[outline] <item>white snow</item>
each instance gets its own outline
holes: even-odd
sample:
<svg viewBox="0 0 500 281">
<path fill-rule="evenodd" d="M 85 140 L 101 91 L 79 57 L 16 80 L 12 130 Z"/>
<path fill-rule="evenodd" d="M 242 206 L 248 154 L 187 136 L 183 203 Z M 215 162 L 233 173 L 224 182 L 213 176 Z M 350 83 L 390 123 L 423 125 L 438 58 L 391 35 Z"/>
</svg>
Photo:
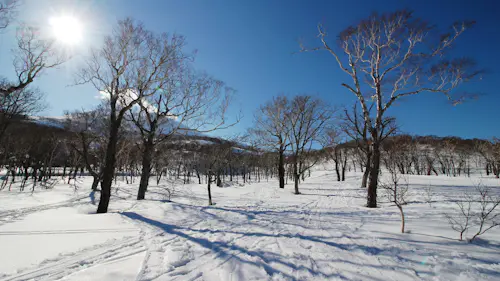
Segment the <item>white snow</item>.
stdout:
<svg viewBox="0 0 500 281">
<path fill-rule="evenodd" d="M 288 184 L 284 190 L 277 188 L 276 180 L 240 184 L 227 185 L 223 188 L 212 187 L 215 206 L 207 206 L 206 184 L 176 184 L 172 202 L 165 202 L 165 183 L 155 187 L 153 179 L 145 201 L 135 201 L 138 183 L 127 185 L 119 180 L 114 189 L 108 214 L 94 214 L 96 207 L 89 198 L 91 178 L 83 178 L 78 191 L 62 181 L 52 189 L 20 192 L 16 189 L 0 191 L 0 280 L 7 280 L 228 280 L 499 280 L 500 276 L 500 229 L 493 230 L 474 243 L 457 241 L 458 234 L 452 231 L 443 215 L 453 208 L 453 203 L 462 191 L 472 189 L 477 182 L 495 187 L 495 192 L 499 192 L 499 179 L 481 177 L 409 176 L 411 198 L 405 208 L 409 233 L 401 234 L 399 213 L 396 207 L 383 202 L 378 209 L 364 208 L 366 190 L 358 187 L 361 175 L 350 172 L 346 182 L 337 182 L 332 171 L 316 171 L 300 185 L 302 195 L 292 195 L 292 183 Z M 425 200 L 425 187 L 431 185 L 433 193 L 433 202 L 429 205 Z"/>
</svg>

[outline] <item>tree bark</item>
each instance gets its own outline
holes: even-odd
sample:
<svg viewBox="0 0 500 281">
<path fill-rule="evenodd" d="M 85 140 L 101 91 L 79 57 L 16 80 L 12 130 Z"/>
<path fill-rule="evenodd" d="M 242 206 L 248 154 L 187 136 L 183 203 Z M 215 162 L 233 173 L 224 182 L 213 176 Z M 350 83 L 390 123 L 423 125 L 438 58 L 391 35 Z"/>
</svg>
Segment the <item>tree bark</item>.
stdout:
<svg viewBox="0 0 500 281">
<path fill-rule="evenodd" d="M 378 178 L 380 170 L 380 151 L 379 144 L 374 141 L 372 146 L 371 165 L 368 188 L 367 203 L 367 207 L 372 208 L 377 208 L 377 194 Z"/>
<path fill-rule="evenodd" d="M 367 149 L 367 153 L 366 158 L 365 167 L 362 179 L 361 187 L 366 188 L 367 186 L 368 179 L 371 169 L 371 150 L 370 152 L 368 147 Z"/>
<path fill-rule="evenodd" d="M 397 206 L 400 212 L 401 216 L 401 233 L 405 233 L 405 218 L 402 206 L 398 205 Z"/>
<path fill-rule="evenodd" d="M 344 156 L 344 159 L 342 169 L 342 181 L 345 181 L 345 175 L 347 164 L 347 156 Z"/>
<path fill-rule="evenodd" d="M 209 201 L 208 205 L 213 205 L 212 201 L 211 192 L 211 184 L 212 178 L 211 180 L 212 176 L 210 174 L 208 177 L 207 183 L 208 181 L 208 188 L 207 186 L 208 193 L 208 197 Z"/>
<path fill-rule="evenodd" d="M 220 169 L 217 173 L 216 180 L 216 184 L 218 187 L 222 187 L 222 183 L 220 175 Z"/>
<path fill-rule="evenodd" d="M 96 191 L 97 189 L 97 187 L 99 183 L 99 177 L 95 176 L 93 176 L 92 191 Z"/>
<path fill-rule="evenodd" d="M 285 186 L 285 177 L 284 158 L 284 149 L 281 145 L 279 153 L 278 174 L 279 180 L 279 186 L 280 188 L 284 188 Z"/>
<path fill-rule="evenodd" d="M 118 139 L 118 134 L 120 123 L 117 119 L 115 122 L 112 122 L 110 129 L 109 141 L 106 149 L 106 153 L 105 162 L 103 170 L 103 179 L 101 185 L 101 194 L 99 203 L 97 213 L 107 213 L 110 199 L 111 191 L 111 187 L 113 179 L 115 173 L 116 157 L 116 151 Z"/>
<path fill-rule="evenodd" d="M 341 181 L 341 179 L 339 167 L 338 158 L 335 162 L 334 160 L 335 164 L 335 168 L 337 177 L 337 181 Z"/>
<path fill-rule="evenodd" d="M 151 167 L 153 155 L 154 146 L 152 136 L 149 136 L 147 140 L 144 144 L 144 148 L 142 160 L 142 168 L 139 188 L 137 198 L 137 200 L 141 200 L 145 199 L 145 195 L 148 187 L 151 171 Z"/>
<path fill-rule="evenodd" d="M 297 163 L 294 163 L 294 169 L 293 167 L 294 173 L 293 171 L 294 177 L 294 182 L 295 194 L 300 194 L 299 189 L 300 173 L 299 175 L 298 170 Z"/>
</svg>

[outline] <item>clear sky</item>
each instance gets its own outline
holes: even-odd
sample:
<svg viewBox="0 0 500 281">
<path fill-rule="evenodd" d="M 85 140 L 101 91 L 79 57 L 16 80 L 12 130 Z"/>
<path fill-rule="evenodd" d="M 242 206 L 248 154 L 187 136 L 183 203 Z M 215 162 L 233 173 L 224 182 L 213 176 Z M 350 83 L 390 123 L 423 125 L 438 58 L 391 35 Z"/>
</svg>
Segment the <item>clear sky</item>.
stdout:
<svg viewBox="0 0 500 281">
<path fill-rule="evenodd" d="M 34 84 L 45 92 L 50 107 L 42 115 L 61 116 L 63 111 L 93 106 L 97 101 L 97 92 L 90 86 L 73 86 L 73 74 L 89 46 L 98 46 L 102 36 L 108 32 L 117 20 L 129 16 L 142 21 L 146 27 L 156 32 L 178 33 L 187 37 L 188 50 L 198 50 L 195 66 L 199 69 L 204 70 L 237 90 L 237 97 L 230 113 L 235 114 L 241 108 L 244 116 L 240 124 L 224 134 L 242 132 L 252 125 L 254 109 L 280 92 L 288 95 L 303 94 L 316 95 L 337 106 L 351 105 L 355 98 L 340 85 L 344 81 L 349 81 L 349 77 L 339 70 L 333 58 L 326 53 L 310 53 L 292 54 L 299 50 L 298 39 L 314 44 L 317 32 L 316 25 L 320 22 L 326 26 L 332 38 L 346 27 L 369 15 L 374 11 L 383 12 L 406 8 L 414 10 L 415 15 L 445 28 L 456 20 L 467 19 L 477 20 L 477 25 L 462 36 L 453 51 L 475 58 L 480 65 L 490 71 L 480 82 L 470 86 L 469 90 L 484 93 L 481 99 L 453 107 L 441 96 L 429 94 L 408 98 L 391 109 L 390 115 L 396 116 L 403 132 L 412 134 L 487 138 L 500 135 L 499 122 L 500 93 L 497 84 L 500 80 L 500 0 L 419 0 L 339 1 L 257 0 L 253 1 L 171 0 L 92 0 L 25 0 L 18 18 L 31 24 L 47 24 L 49 16 L 64 13 L 74 13 L 85 24 L 85 37 L 81 45 L 75 48 L 76 57 L 59 69 L 49 71 Z M 11 77 L 10 52 L 14 31 L 13 27 L 0 36 L 0 75 Z"/>
</svg>

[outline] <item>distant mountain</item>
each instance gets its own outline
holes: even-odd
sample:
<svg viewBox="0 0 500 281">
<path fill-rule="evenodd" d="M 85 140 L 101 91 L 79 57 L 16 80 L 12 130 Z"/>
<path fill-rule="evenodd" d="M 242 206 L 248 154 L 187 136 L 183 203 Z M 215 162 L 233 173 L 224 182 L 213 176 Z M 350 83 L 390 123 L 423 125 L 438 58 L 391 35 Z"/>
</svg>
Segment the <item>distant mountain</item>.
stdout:
<svg viewBox="0 0 500 281">
<path fill-rule="evenodd" d="M 34 116 L 30 116 L 24 121 L 32 122 L 39 125 L 64 129 L 65 129 L 65 124 L 66 118 L 64 117 L 54 117 Z"/>
<path fill-rule="evenodd" d="M 199 147 L 204 146 L 228 144 L 231 144 L 234 153 L 256 153 L 255 149 L 244 144 L 217 137 L 212 137 L 200 132 L 189 130 L 183 130 L 181 129 L 179 133 L 171 136 L 168 142 L 173 145 L 178 144 L 182 144 L 182 146 L 190 146 L 194 145 Z M 68 117 L 62 116 L 63 117 L 35 116 L 31 116 L 20 119 L 21 122 L 28 123 L 43 127 L 54 128 L 61 130 L 68 130 L 66 122 Z M 178 126 L 176 121 L 171 121 L 176 123 L 170 123 L 164 126 L 174 127 Z M 164 130 L 168 132 L 169 127 L 165 127 Z"/>
</svg>

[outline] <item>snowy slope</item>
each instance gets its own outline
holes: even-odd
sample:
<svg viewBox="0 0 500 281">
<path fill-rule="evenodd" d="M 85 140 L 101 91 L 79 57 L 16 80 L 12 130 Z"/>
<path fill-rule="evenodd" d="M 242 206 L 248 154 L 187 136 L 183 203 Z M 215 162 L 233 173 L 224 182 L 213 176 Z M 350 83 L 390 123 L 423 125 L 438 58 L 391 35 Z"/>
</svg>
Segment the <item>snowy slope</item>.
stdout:
<svg viewBox="0 0 500 281">
<path fill-rule="evenodd" d="M 148 201 L 134 201 L 137 184 L 127 185 L 119 181 L 113 192 L 109 213 L 102 215 L 90 214 L 95 208 L 88 196 L 89 178 L 78 184 L 81 188 L 75 192 L 72 186 L 61 183 L 50 191 L 37 191 L 33 194 L 1 191 L 0 220 L 0 280 L 215 280 L 477 280 L 500 280 L 500 229 L 493 230 L 475 244 L 456 241 L 457 234 L 450 229 L 442 213 L 449 211 L 460 192 L 471 188 L 480 179 L 414 176 L 409 177 L 412 196 L 409 205 L 405 206 L 407 214 L 407 227 L 412 233 L 399 234 L 399 211 L 394 207 L 384 203 L 379 209 L 364 209 L 366 191 L 358 187 L 360 174 L 351 173 L 345 183 L 334 182 L 334 173 L 327 171 L 317 171 L 301 185 L 302 195 L 292 195 L 292 184 L 281 190 L 274 181 L 245 185 L 237 184 L 222 188 L 213 187 L 213 198 L 217 205 L 208 207 L 205 185 L 192 184 L 184 185 L 165 182 L 148 190 Z M 434 203 L 424 203 L 424 187 L 431 185 Z M 173 202 L 166 202 L 165 188 L 174 188 Z M 481 183 L 499 187 L 499 180 L 482 178 Z M 55 199 L 47 201 L 52 193 Z"/>
</svg>

